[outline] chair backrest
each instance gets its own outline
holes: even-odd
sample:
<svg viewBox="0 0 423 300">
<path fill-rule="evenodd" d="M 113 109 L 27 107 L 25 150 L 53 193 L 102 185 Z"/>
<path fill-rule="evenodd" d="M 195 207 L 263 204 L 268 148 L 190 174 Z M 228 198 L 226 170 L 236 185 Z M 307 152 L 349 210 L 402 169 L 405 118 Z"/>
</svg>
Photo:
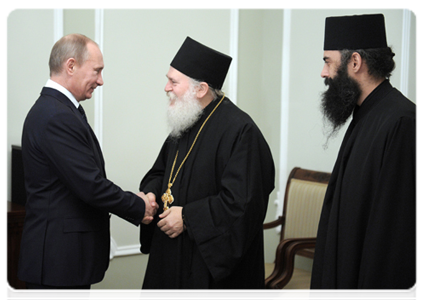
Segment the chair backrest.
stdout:
<svg viewBox="0 0 423 300">
<path fill-rule="evenodd" d="M 324 198 L 331 173 L 320 172 L 298 168 L 294 168 L 291 173 L 288 179 L 285 194 L 283 214 L 285 222 L 281 232 L 281 239 L 294 238 L 317 237 L 317 230 Z"/>
</svg>

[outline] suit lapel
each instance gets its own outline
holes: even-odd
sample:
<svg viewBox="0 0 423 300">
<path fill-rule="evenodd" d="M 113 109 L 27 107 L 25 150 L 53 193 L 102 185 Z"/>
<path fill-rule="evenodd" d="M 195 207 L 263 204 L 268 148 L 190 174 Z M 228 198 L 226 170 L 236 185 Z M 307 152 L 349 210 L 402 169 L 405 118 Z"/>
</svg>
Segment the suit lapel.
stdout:
<svg viewBox="0 0 423 300">
<path fill-rule="evenodd" d="M 94 153 L 95 151 L 95 157 L 97 162 L 103 173 L 103 176 L 106 177 L 105 169 L 104 166 L 105 164 L 101 149 L 97 138 L 90 125 L 87 123 L 90 133 L 92 139 L 91 140 L 93 147 L 92 146 Z"/>
</svg>

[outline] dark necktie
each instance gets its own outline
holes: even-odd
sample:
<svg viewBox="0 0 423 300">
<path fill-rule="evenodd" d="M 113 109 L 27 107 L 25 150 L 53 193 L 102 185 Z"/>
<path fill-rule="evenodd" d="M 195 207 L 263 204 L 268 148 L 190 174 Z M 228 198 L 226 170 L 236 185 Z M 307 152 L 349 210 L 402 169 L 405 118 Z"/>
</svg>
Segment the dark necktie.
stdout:
<svg viewBox="0 0 423 300">
<path fill-rule="evenodd" d="M 84 120 L 88 123 L 86 115 L 84 110 L 82 106 L 80 104 L 78 107 L 79 112 L 80 112 Z"/>
</svg>

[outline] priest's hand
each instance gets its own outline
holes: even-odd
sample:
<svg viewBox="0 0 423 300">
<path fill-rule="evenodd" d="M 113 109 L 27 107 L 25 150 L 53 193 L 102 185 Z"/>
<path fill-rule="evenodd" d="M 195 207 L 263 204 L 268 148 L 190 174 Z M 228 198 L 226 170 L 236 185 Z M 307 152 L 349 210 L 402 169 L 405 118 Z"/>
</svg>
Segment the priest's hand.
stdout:
<svg viewBox="0 0 423 300">
<path fill-rule="evenodd" d="M 162 219 L 157 223 L 157 224 L 160 229 L 171 238 L 175 238 L 180 235 L 183 231 L 182 207 L 178 206 L 173 206 L 158 216 Z"/>
<path fill-rule="evenodd" d="M 138 196 L 144 200 L 145 204 L 145 212 L 144 217 L 142 221 L 142 223 L 147 225 L 147 224 L 151 223 L 154 218 L 154 216 L 157 212 L 158 206 L 155 200 L 156 198 L 154 194 L 149 192 L 146 196 L 143 192 L 140 192 L 136 195 Z"/>
</svg>

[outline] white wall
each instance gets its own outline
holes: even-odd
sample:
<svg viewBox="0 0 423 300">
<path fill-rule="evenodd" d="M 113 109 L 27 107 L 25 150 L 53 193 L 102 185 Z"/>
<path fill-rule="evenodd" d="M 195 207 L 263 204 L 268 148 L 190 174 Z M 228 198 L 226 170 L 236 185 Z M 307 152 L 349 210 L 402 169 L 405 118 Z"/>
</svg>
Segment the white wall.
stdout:
<svg viewBox="0 0 423 300">
<path fill-rule="evenodd" d="M 274 200 L 275 202 L 279 188 L 280 161 L 279 152 L 280 146 L 281 82 L 282 50 L 283 10 L 240 10 L 239 16 L 239 40 L 238 95 L 237 105 L 247 112 L 255 121 L 263 133 L 272 151 L 276 170 L 275 189 L 271 194 L 269 200 L 268 211 L 265 222 L 273 221 L 276 217 Z M 275 230 L 265 230 L 265 261 L 273 262 L 279 237 Z"/>
<path fill-rule="evenodd" d="M 108 177 L 125 190 L 137 191 L 140 180 L 152 165 L 167 134 L 165 115 L 166 97 L 163 90 L 169 63 L 187 35 L 225 53 L 229 53 L 231 43 L 238 41 L 238 69 L 238 74 L 237 105 L 251 115 L 261 129 L 272 150 L 277 170 L 276 189 L 271 195 L 266 221 L 272 221 L 277 215 L 275 201 L 279 201 L 277 194 L 283 195 L 286 177 L 291 169 L 296 166 L 330 172 L 335 161 L 344 130 L 340 132 L 337 138 L 330 141 L 328 149 L 324 150 L 325 137 L 322 133 L 322 117 L 319 109 L 321 92 L 325 89 L 320 73 L 322 66 L 324 21 L 327 16 L 376 12 L 372 10 L 291 10 L 287 19 L 284 10 L 240 10 L 239 11 L 239 37 L 231 36 L 231 10 L 104 10 L 102 31 L 105 67 L 102 94 L 102 111 L 95 107 L 94 98 L 83 103 L 93 128 L 100 112 L 103 119 L 102 128 L 102 144 Z M 54 10 L 16 10 L 9 15 L 8 22 L 7 135 L 8 159 L 10 155 L 10 145 L 20 143 L 23 120 L 48 78 L 48 57 L 54 42 Z M 116 257 L 113 261 L 104 281 L 93 288 L 140 288 L 147 257 L 146 255 Z M 385 15 L 389 45 L 393 45 L 397 67 L 391 81 L 398 88 L 401 84 L 403 11 L 399 10 L 381 10 Z M 117 255 L 128 253 L 138 253 L 138 228 L 113 216 L 111 230 Z M 64 10 L 64 33 L 81 32 L 94 39 L 98 24 L 95 19 L 95 10 Z M 411 100 L 416 101 L 415 15 L 411 14 L 411 44 L 408 73 L 409 79 L 408 94 Z M 265 233 L 265 253 L 267 262 L 272 262 L 278 238 L 276 231 L 270 230 Z M 287 119 L 281 120 L 281 109 L 283 100 L 288 108 Z M 289 80 L 287 86 L 282 87 L 282 72 L 287 72 Z M 134 284 L 128 287 L 127 278 L 139 278 L 140 285 Z M 281 123 L 288 133 L 282 137 L 288 143 L 281 143 Z M 289 66 L 281 61 L 284 53 L 289 53 Z M 290 33 L 289 44 L 284 44 L 284 31 Z M 223 90 L 231 86 L 228 78 Z M 283 88 L 289 93 L 282 99 Z M 10 179 L 10 164 L 7 171 Z M 139 263 L 126 263 L 135 260 Z"/>
<path fill-rule="evenodd" d="M 48 63 L 48 58 L 54 41 L 53 20 L 53 10 L 37 10 L 35 14 L 33 10 L 15 10 L 10 13 L 7 20 L 7 33 L 8 37 L 7 42 L 7 150 L 8 164 L 7 162 L 8 186 L 8 191 L 7 196 L 9 201 L 11 196 L 10 189 L 10 161 L 11 145 L 20 145 L 24 118 L 32 105 L 38 97 L 41 91 L 42 87 L 47 81 L 49 72 Z"/>
</svg>

